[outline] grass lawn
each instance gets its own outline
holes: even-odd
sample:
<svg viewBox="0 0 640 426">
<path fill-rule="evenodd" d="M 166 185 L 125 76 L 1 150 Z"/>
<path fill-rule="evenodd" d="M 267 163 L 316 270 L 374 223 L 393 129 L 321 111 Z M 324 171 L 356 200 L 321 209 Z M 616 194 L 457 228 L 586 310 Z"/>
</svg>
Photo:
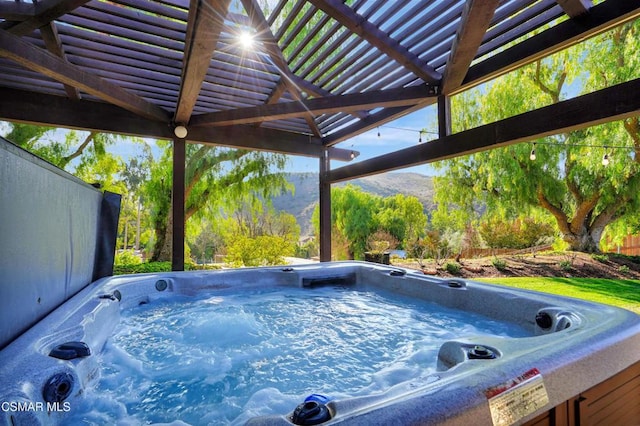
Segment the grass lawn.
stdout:
<svg viewBox="0 0 640 426">
<path fill-rule="evenodd" d="M 624 280 L 588 278 L 529 277 L 516 277 L 512 278 L 479 278 L 474 280 L 490 283 L 572 297 L 592 301 L 624 308 L 640 314 L 640 280 Z"/>
</svg>

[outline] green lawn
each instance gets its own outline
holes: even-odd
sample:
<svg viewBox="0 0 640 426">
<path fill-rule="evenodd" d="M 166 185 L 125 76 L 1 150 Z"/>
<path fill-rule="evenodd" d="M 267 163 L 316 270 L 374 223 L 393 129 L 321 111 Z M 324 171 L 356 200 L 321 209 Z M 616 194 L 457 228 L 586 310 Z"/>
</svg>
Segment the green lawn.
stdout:
<svg viewBox="0 0 640 426">
<path fill-rule="evenodd" d="M 572 297 L 592 301 L 624 308 L 640 314 L 640 280 L 625 280 L 582 278 L 531 277 L 516 277 L 514 278 L 490 278 L 476 279 L 480 281 L 490 283 Z"/>
</svg>

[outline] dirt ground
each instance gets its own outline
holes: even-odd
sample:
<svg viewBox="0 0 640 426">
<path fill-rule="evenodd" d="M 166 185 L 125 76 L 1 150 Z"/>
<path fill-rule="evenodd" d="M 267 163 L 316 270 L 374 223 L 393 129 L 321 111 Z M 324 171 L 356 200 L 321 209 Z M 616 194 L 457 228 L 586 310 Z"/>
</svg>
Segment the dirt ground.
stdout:
<svg viewBox="0 0 640 426">
<path fill-rule="evenodd" d="M 597 278 L 626 279 L 640 279 L 640 258 L 609 254 L 606 259 L 583 253 L 569 252 L 565 253 L 544 253 L 521 255 L 509 255 L 471 259 L 460 259 L 458 263 L 453 259 L 443 262 L 440 266 L 431 260 L 423 262 L 426 266 L 422 269 L 416 261 L 393 258 L 391 263 L 397 266 L 414 269 L 421 270 L 426 274 L 444 277 L 459 277 L 471 279 L 485 277 L 525 277 L 530 276 L 553 277 L 574 277 Z M 447 262 L 461 265 L 460 272 L 456 274 L 449 273 L 445 268 Z"/>
</svg>

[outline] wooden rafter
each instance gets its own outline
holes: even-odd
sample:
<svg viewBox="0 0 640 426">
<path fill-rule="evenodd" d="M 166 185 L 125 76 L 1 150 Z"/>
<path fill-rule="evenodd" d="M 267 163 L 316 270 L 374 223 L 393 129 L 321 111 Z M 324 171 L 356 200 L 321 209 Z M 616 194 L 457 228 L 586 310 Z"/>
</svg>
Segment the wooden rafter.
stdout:
<svg viewBox="0 0 640 426">
<path fill-rule="evenodd" d="M 281 74 L 281 82 L 294 99 L 298 101 L 303 99 L 299 89 L 295 85 L 292 78 L 293 74 L 290 70 L 285 58 L 273 34 L 261 9 L 254 0 L 242 0 L 242 4 L 248 14 L 253 26 L 257 29 L 259 35 L 258 38 L 262 43 L 267 53 Z M 320 131 L 312 114 L 308 113 L 303 115 L 312 132 L 316 136 L 320 136 Z M 275 90 L 269 98 L 270 103 L 277 101 L 276 93 L 280 93 L 280 90 Z"/>
<path fill-rule="evenodd" d="M 43 40 L 48 51 L 66 61 L 66 57 L 59 38 L 55 24 L 51 22 L 40 28 L 40 33 Z M 78 100 L 80 97 L 80 91 L 75 87 L 64 83 L 65 90 L 69 98 Z"/>
<path fill-rule="evenodd" d="M 489 26 L 500 0 L 471 0 L 466 3 L 463 13 L 461 21 L 449 55 L 442 80 L 441 93 L 446 95 L 460 86 L 468 70 L 470 65 L 477 53 L 478 49 Z"/>
<path fill-rule="evenodd" d="M 494 148 L 532 140 L 551 135 L 627 118 L 640 114 L 640 99 L 637 95 L 640 90 L 640 79 L 630 81 L 614 86 L 485 125 L 443 137 L 427 143 L 411 147 L 333 170 L 329 174 L 329 179 L 332 183 L 374 174 L 470 154 Z"/>
<path fill-rule="evenodd" d="M 28 69 L 38 72 L 60 82 L 77 88 L 106 101 L 147 118 L 157 120 L 168 121 L 168 115 L 165 110 L 118 86 L 84 71 L 49 52 L 39 48 L 4 30 L 0 30 L 0 57 L 5 57 L 12 60 Z"/>
<path fill-rule="evenodd" d="M 36 29 L 46 25 L 53 21 L 59 17 L 70 12 L 87 3 L 90 0 L 45 0 L 36 4 L 33 16 L 21 22 L 14 24 L 7 30 L 15 35 L 20 36 L 29 34 Z"/>
<path fill-rule="evenodd" d="M 85 129 L 90 131 L 123 134 L 161 139 L 173 139 L 172 129 L 164 122 L 143 118 L 124 109 L 109 104 L 84 100 L 74 101 L 62 96 L 38 94 L 27 91 L 0 88 L 0 99 L 11 99 L 11 102 L 0 102 L 0 120 L 23 122 L 41 125 Z M 253 126 L 234 126 L 221 128 L 189 128 L 189 142 L 212 144 L 244 149 L 252 149 L 319 158 L 324 150 L 318 138 L 274 129 L 260 128 Z M 347 161 L 351 160 L 351 150 L 332 148 L 329 153 L 334 160 Z"/>
<path fill-rule="evenodd" d="M 190 125 L 201 125 L 220 126 L 252 123 L 270 120 L 277 120 L 303 116 L 311 112 L 315 114 L 323 114 L 337 112 L 349 112 L 384 107 L 389 107 L 413 105 L 423 102 L 425 98 L 437 96 L 433 89 L 424 85 L 405 88 L 332 96 L 292 102 L 283 102 L 272 104 L 228 110 L 194 116 L 191 121 Z"/>
<path fill-rule="evenodd" d="M 616 2 L 605 2 L 591 8 L 588 14 L 580 18 L 579 22 L 572 19 L 563 22 L 501 52 L 471 67 L 457 93 L 483 83 L 529 63 L 531 63 L 578 43 L 587 38 L 595 36 L 616 26 L 640 17 L 640 0 L 627 0 Z"/>
<path fill-rule="evenodd" d="M 384 32 L 355 12 L 341 1 L 337 0 L 307 0 L 317 8 L 322 10 L 351 31 L 361 37 L 391 58 L 412 72 L 418 77 L 427 83 L 434 84 L 439 84 L 441 75 L 422 61 L 422 60 Z"/>
<path fill-rule="evenodd" d="M 8 1 L 0 1 L 0 19 L 4 19 L 12 25 L 16 21 L 20 22 L 30 18 L 35 14 L 35 8 L 33 4 L 29 3 L 20 2 L 14 1 Z M 6 26 L 9 27 L 10 25 Z"/>
<path fill-rule="evenodd" d="M 218 43 L 219 37 L 224 25 L 224 19 L 228 11 L 230 0 L 191 0 L 187 28 L 187 32 L 180 89 L 174 120 L 179 123 L 188 123 L 198 98 L 203 82 L 210 67 L 212 55 Z"/>
<path fill-rule="evenodd" d="M 563 9 L 566 14 L 573 18 L 577 17 L 581 15 L 586 14 L 593 5 L 591 0 L 556 0 L 557 2 Z"/>
</svg>

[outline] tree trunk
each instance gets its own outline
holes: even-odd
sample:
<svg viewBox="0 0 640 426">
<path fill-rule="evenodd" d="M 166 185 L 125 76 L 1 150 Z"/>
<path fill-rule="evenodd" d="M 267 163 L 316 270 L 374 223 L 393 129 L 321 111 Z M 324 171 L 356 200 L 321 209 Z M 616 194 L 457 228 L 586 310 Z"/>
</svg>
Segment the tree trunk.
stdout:
<svg viewBox="0 0 640 426">
<path fill-rule="evenodd" d="M 135 248 L 136 251 L 140 249 L 141 224 L 141 202 L 139 197 L 138 196 L 137 203 L 137 208 L 136 227 Z"/>
<path fill-rule="evenodd" d="M 172 233 L 173 231 L 171 207 L 167 213 L 155 219 L 154 228 L 157 240 L 154 246 L 151 261 L 172 261 Z"/>
<path fill-rule="evenodd" d="M 604 229 L 589 229 L 583 228 L 578 234 L 570 233 L 563 233 L 563 239 L 569 246 L 569 250 L 587 253 L 600 253 L 600 240 Z"/>
</svg>

